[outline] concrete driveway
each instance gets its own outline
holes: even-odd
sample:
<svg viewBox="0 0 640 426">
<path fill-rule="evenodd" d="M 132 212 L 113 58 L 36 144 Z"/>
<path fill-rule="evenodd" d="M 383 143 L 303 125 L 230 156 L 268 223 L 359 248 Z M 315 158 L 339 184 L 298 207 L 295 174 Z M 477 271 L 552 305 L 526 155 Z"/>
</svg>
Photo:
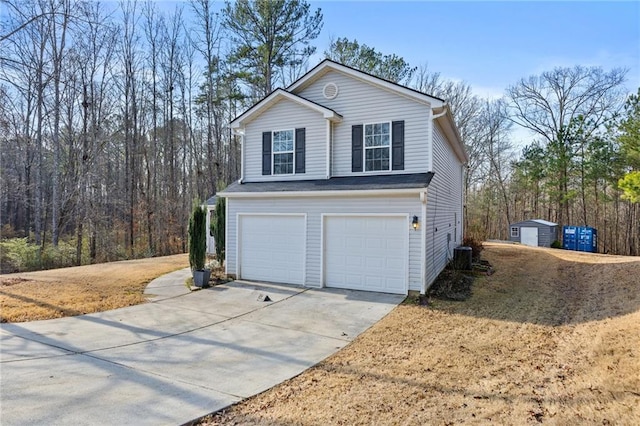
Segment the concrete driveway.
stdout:
<svg viewBox="0 0 640 426">
<path fill-rule="evenodd" d="M 39 424 L 56 425 L 100 424 L 173 425 L 185 423 L 265 390 L 302 372 L 340 349 L 388 313 L 402 300 L 403 296 L 331 289 L 313 290 L 300 287 L 239 281 L 192 293 L 187 292 L 183 282 L 189 273 L 188 269 L 168 274 L 152 282 L 147 289 L 151 303 L 90 315 L 26 323 L 0 324 L 0 422 L 3 426 Z M 272 302 L 260 301 L 266 294 Z"/>
</svg>

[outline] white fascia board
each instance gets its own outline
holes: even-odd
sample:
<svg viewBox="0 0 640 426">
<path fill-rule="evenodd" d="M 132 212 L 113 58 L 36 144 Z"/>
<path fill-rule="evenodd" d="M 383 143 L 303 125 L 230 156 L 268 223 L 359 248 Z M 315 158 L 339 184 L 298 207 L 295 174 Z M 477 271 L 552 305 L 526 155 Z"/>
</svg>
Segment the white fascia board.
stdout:
<svg viewBox="0 0 640 426">
<path fill-rule="evenodd" d="M 293 92 L 299 89 L 305 88 L 318 78 L 325 74 L 329 70 L 333 70 L 341 72 L 361 81 L 369 83 L 412 99 L 435 108 L 441 107 L 444 103 L 442 100 L 413 90 L 408 88 L 379 78 L 368 74 L 345 66 L 329 60 L 325 60 L 287 88 L 288 91 Z"/>
<path fill-rule="evenodd" d="M 408 195 L 406 194 L 419 194 L 425 190 L 425 188 L 406 188 L 404 189 L 390 189 L 368 190 L 344 190 L 322 191 L 288 191 L 266 192 L 220 192 L 216 195 L 227 198 L 282 198 L 311 197 L 356 197 L 379 196 Z"/>
<path fill-rule="evenodd" d="M 276 89 L 274 92 L 250 108 L 230 123 L 232 129 L 241 129 L 248 123 L 267 110 L 273 105 L 283 99 L 286 99 L 311 109 L 322 114 L 324 118 L 336 122 L 342 121 L 342 117 L 334 111 L 330 109 L 314 103 L 294 94 L 288 92 L 282 89 Z"/>
</svg>

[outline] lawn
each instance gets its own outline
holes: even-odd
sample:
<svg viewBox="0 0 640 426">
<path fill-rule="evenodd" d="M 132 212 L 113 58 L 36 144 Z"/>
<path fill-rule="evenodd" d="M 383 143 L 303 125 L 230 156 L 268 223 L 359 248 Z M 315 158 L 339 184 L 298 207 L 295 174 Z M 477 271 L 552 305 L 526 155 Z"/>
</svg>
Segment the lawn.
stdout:
<svg viewBox="0 0 640 426">
<path fill-rule="evenodd" d="M 464 302 L 435 301 L 429 306 L 401 305 L 343 350 L 297 377 L 204 420 L 201 425 L 236 424 L 316 425 L 335 424 L 526 424 L 640 424 L 640 259 L 500 244 L 487 244 L 482 256 L 495 266 L 495 274 L 476 280 L 471 298 Z"/>
<path fill-rule="evenodd" d="M 311 425 L 338 424 L 539 424 L 640 424 L 640 258 L 581 253 L 504 244 L 487 244 L 482 256 L 491 262 L 497 272 L 475 281 L 472 297 L 464 302 L 433 301 L 427 306 L 402 304 L 343 350 L 295 378 L 202 421 L 201 425 L 236 424 Z M 26 321 L 95 312 L 144 302 L 143 289 L 152 278 L 188 265 L 187 255 L 174 256 L 0 276 L 0 308 L 3 321 Z"/>
<path fill-rule="evenodd" d="M 0 275 L 0 322 L 20 322 L 56 318 L 103 311 L 144 303 L 146 299 L 143 294 L 145 287 L 152 279 L 175 270 L 188 267 L 188 255 L 181 254 L 170 256 L 99 264 L 24 273 Z"/>
</svg>

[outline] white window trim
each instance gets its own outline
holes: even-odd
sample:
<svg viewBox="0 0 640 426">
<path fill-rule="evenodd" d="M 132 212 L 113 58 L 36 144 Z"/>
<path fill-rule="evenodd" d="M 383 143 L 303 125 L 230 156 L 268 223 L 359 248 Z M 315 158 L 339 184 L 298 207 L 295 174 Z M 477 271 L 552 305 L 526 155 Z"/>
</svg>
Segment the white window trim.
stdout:
<svg viewBox="0 0 640 426">
<path fill-rule="evenodd" d="M 392 121 L 378 121 L 380 122 L 364 123 L 362 132 L 363 136 L 362 144 L 363 148 L 363 173 L 370 173 L 374 174 L 382 172 L 388 172 L 392 171 L 392 142 L 393 138 Z M 389 165 L 388 169 L 374 170 L 367 170 L 366 161 L 366 155 L 367 149 L 377 149 L 385 147 L 385 146 L 379 146 L 367 147 L 365 142 L 366 138 L 366 126 L 372 126 L 376 124 L 385 124 L 386 122 L 389 126 L 389 145 L 386 146 L 389 151 Z"/>
<path fill-rule="evenodd" d="M 510 227 L 510 236 L 514 238 L 518 238 L 520 236 L 519 232 L 519 228 L 517 227 Z"/>
<path fill-rule="evenodd" d="M 295 175 L 296 163 L 295 155 L 296 143 L 296 133 L 295 129 L 289 129 L 275 130 L 271 131 L 271 176 L 286 176 Z M 293 137 L 293 147 L 292 151 L 280 151 L 276 153 L 274 149 L 274 145 L 275 141 L 274 134 L 277 132 L 287 132 L 291 130 Z M 293 164 L 292 173 L 280 173 L 276 174 L 274 169 L 275 163 L 274 159 L 276 154 L 289 154 L 290 152 L 293 156 Z"/>
</svg>

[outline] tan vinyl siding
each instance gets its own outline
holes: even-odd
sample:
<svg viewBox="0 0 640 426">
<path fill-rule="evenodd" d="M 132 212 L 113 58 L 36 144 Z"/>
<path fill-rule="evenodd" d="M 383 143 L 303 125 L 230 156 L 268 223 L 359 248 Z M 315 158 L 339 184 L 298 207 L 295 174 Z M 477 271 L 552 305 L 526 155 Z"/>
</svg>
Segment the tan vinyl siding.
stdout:
<svg viewBox="0 0 640 426">
<path fill-rule="evenodd" d="M 288 100 L 281 100 L 247 125 L 245 129 L 245 155 L 244 178 L 246 182 L 278 180 L 294 180 L 321 179 L 326 177 L 326 121 L 319 112 Z M 262 176 L 262 133 L 268 131 L 287 130 L 297 128 L 306 128 L 305 159 L 306 170 L 304 174 L 283 175 L 276 175 Z"/>
<path fill-rule="evenodd" d="M 462 165 L 455 155 L 451 147 L 446 141 L 439 126 L 434 124 L 433 132 L 434 144 L 434 154 L 433 170 L 435 174 L 428 188 L 427 207 L 427 221 L 425 229 L 427 239 L 426 256 L 426 282 L 427 286 L 431 285 L 453 254 L 453 249 L 460 245 L 463 233 L 462 179 Z M 447 234 L 451 234 L 451 240 L 447 243 Z"/>
<path fill-rule="evenodd" d="M 410 221 L 414 214 L 420 217 L 421 207 L 419 196 L 379 197 L 359 197 L 349 198 L 345 197 L 289 198 L 263 199 L 228 199 L 227 232 L 227 253 L 226 260 L 228 273 L 236 274 L 236 259 L 237 245 L 236 238 L 238 213 L 295 213 L 306 214 L 307 220 L 306 274 L 304 281 L 305 285 L 315 287 L 321 286 L 321 270 L 322 266 L 321 249 L 321 242 L 322 236 L 321 225 L 323 213 L 360 214 L 405 214 L 409 217 L 406 228 L 409 235 L 409 289 L 419 291 L 421 283 L 420 265 L 421 261 L 421 249 L 420 233 L 411 229 Z"/>
<path fill-rule="evenodd" d="M 330 71 L 298 94 L 305 98 L 334 110 L 344 117 L 344 121 L 333 125 L 332 176 L 378 174 L 382 172 L 351 173 L 351 131 L 352 125 L 405 120 L 405 166 L 403 171 L 396 171 L 387 173 L 415 173 L 428 171 L 429 157 L 428 135 L 429 113 L 429 106 L 346 75 L 337 71 Z M 325 99 L 322 93 L 324 86 L 331 81 L 338 86 L 338 96 L 331 100 Z"/>
</svg>

